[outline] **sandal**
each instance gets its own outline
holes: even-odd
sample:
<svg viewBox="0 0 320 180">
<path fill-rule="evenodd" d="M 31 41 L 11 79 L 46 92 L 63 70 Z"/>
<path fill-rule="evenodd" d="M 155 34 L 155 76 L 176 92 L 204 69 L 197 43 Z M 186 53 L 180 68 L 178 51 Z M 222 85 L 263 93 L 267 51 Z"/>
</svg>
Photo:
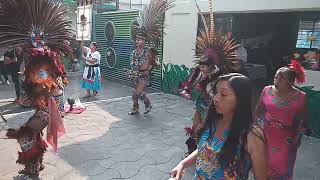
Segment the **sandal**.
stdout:
<svg viewBox="0 0 320 180">
<path fill-rule="evenodd" d="M 29 174 L 26 170 L 25 170 L 23 169 L 17 172 L 20 174 L 30 175 Z"/>
<path fill-rule="evenodd" d="M 41 164 L 39 170 L 40 171 L 41 171 L 45 168 L 44 164 Z"/>
<path fill-rule="evenodd" d="M 139 114 L 139 110 L 137 109 L 132 109 L 132 111 L 127 114 L 130 115 L 134 115 Z"/>
<path fill-rule="evenodd" d="M 21 170 L 17 172 L 20 174 L 32 176 L 37 176 L 40 174 L 38 173 L 33 173 L 29 172 L 24 169 Z"/>
<path fill-rule="evenodd" d="M 150 105 L 145 107 L 145 110 L 144 114 L 146 114 L 150 112 L 152 108 L 152 106 Z"/>
</svg>

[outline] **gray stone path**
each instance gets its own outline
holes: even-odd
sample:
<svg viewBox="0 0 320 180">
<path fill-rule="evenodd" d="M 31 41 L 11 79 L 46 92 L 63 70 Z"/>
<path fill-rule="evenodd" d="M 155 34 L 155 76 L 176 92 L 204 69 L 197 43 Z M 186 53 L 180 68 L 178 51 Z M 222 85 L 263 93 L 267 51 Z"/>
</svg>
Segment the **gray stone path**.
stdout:
<svg viewBox="0 0 320 180">
<path fill-rule="evenodd" d="M 97 96 L 98 97 L 86 99 L 80 99 L 83 101 L 90 101 L 110 99 L 122 97 L 130 95 L 131 91 L 129 89 L 127 85 L 118 83 L 119 82 L 112 81 L 108 79 L 103 79 L 102 82 L 102 88 L 99 92 Z M 15 94 L 14 85 L 12 84 L 10 85 L 0 85 L 0 111 L 5 111 L 5 115 L 6 114 L 16 113 L 28 110 L 30 110 L 25 108 L 21 108 L 7 101 L 13 101 L 15 98 Z M 68 79 L 69 83 L 66 88 L 65 91 L 65 96 L 69 98 L 80 98 L 84 96 L 86 92 L 85 91 L 85 90 L 81 88 L 79 83 L 82 76 L 81 73 L 68 73 Z"/>
<path fill-rule="evenodd" d="M 75 115 L 71 114 L 65 117 L 65 126 L 68 133 L 61 138 L 59 143 L 60 147 L 58 153 L 54 154 L 51 149 L 46 155 L 44 161 L 47 168 L 41 173 L 42 179 L 143 179 L 167 179 L 170 171 L 182 158 L 185 150 L 184 141 L 185 140 L 183 128 L 190 123 L 189 117 L 192 115 L 192 107 L 192 102 L 170 95 L 161 94 L 155 94 L 150 96 L 154 106 L 151 113 L 146 115 L 132 116 L 128 116 L 127 112 L 130 106 L 130 98 L 127 97 L 110 100 L 88 103 L 86 111 L 79 115 Z M 0 179 L 11 179 L 16 176 L 20 167 L 15 163 L 18 146 L 14 140 L 1 139 L 0 150 L 1 155 L 6 155 L 0 157 Z M 8 121 L 7 127 L 19 127 L 32 113 L 23 113 L 7 115 Z M 4 137 L 4 124 L 2 123 L 1 137 Z"/>
<path fill-rule="evenodd" d="M 118 98 L 114 99 L 87 103 L 87 110 L 81 114 L 77 115 L 71 114 L 65 117 L 65 126 L 68 133 L 59 140 L 59 150 L 57 154 L 53 153 L 51 147 L 45 155 L 44 161 L 46 166 L 45 170 L 41 172 L 42 179 L 46 180 L 57 179 L 55 180 L 108 179 L 125 179 L 148 180 L 153 179 L 165 180 L 169 175 L 170 170 L 182 159 L 186 149 L 184 143 L 185 139 L 184 135 L 183 128 L 190 123 L 190 118 L 193 113 L 192 106 L 192 102 L 175 96 L 159 93 L 150 95 L 154 107 L 148 115 L 131 116 L 126 115 L 131 103 L 129 97 Z M 304 140 L 298 156 L 296 172 L 296 179 L 307 180 L 316 180 L 320 179 L 319 169 L 320 165 L 319 151 L 320 141 L 310 138 Z M 19 150 L 17 143 L 13 140 L 1 139 L 0 148 L 0 179 L 22 179 L 18 176 L 17 172 L 21 167 L 15 163 L 17 150 Z M 17 127 L 22 124 L 32 114 L 29 112 L 25 113 L 7 115 L 8 121 L 7 127 Z M 5 124 L 1 122 L 1 129 L 0 138 L 4 137 Z M 188 170 L 184 179 L 191 179 L 192 170 Z"/>
<path fill-rule="evenodd" d="M 70 114 L 65 117 L 65 126 L 68 133 L 60 139 L 58 153 L 54 153 L 50 147 L 44 158 L 46 167 L 41 173 L 41 179 L 46 180 L 94 180 L 119 179 L 152 180 L 167 180 L 171 169 L 183 158 L 186 149 L 183 128 L 191 123 L 191 118 L 194 112 L 192 102 L 176 96 L 161 93 L 149 94 L 154 107 L 148 115 L 128 116 L 127 113 L 131 105 L 130 92 L 126 86 L 113 82 L 106 81 L 107 85 L 95 101 L 85 103 L 87 110 L 79 115 Z M 20 126 L 33 114 L 31 112 L 5 114 L 8 121 L 7 125 L 0 120 L 0 180 L 23 179 L 17 172 L 21 167 L 15 163 L 19 147 L 15 140 L 3 139 L 7 127 L 15 128 Z M 295 174 L 295 180 L 320 180 L 320 140 L 311 138 L 304 138 L 297 159 Z M 67 90 L 67 96 L 78 97 L 83 93 L 74 78 Z M 0 86 L 0 99 L 6 98 L 13 90 L 5 90 Z M 184 179 L 192 179 L 193 171 L 191 167 L 186 173 Z"/>
</svg>

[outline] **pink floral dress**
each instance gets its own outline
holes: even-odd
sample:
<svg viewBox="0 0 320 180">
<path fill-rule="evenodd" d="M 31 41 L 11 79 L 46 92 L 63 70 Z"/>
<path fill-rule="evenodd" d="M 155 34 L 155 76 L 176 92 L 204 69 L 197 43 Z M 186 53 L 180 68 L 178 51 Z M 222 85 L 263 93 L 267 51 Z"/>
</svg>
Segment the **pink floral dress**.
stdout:
<svg viewBox="0 0 320 180">
<path fill-rule="evenodd" d="M 297 150 L 300 144 L 301 136 L 303 131 L 302 126 L 303 123 L 306 118 L 305 115 L 306 103 L 305 105 L 306 95 L 301 91 L 291 94 L 287 101 L 283 101 L 275 96 L 272 90 L 273 86 L 266 86 L 261 95 L 255 114 L 256 119 L 263 129 L 267 138 L 269 167 L 269 171 L 268 172 L 271 179 L 276 180 L 293 180 L 293 171 L 297 153 Z"/>
</svg>

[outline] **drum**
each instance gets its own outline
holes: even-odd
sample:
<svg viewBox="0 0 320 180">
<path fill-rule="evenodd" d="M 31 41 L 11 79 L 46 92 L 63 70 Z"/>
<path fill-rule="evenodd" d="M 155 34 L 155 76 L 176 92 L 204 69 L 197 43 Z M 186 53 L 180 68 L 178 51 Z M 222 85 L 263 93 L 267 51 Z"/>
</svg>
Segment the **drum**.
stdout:
<svg viewBox="0 0 320 180">
<path fill-rule="evenodd" d="M 49 113 L 43 110 L 37 110 L 33 116 L 27 121 L 26 126 L 30 127 L 34 132 L 39 133 L 48 125 L 49 115 Z"/>
</svg>

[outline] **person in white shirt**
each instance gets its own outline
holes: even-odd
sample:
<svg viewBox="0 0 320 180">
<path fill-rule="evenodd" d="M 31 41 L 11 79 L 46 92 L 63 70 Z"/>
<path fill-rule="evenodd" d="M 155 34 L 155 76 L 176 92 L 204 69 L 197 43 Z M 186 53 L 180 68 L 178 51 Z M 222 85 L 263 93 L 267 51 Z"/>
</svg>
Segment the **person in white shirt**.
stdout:
<svg viewBox="0 0 320 180">
<path fill-rule="evenodd" d="M 101 57 L 100 53 L 97 50 L 97 44 L 96 42 L 92 42 L 89 48 L 84 46 L 83 47 L 83 43 L 81 43 L 82 50 L 87 54 L 85 58 L 83 55 L 83 58 L 85 62 L 85 67 L 82 80 L 80 82 L 81 87 L 87 90 L 86 95 L 84 98 L 93 97 L 97 96 L 98 92 L 101 88 L 101 83 L 100 62 Z M 91 91 L 93 91 L 92 95 Z"/>
</svg>

